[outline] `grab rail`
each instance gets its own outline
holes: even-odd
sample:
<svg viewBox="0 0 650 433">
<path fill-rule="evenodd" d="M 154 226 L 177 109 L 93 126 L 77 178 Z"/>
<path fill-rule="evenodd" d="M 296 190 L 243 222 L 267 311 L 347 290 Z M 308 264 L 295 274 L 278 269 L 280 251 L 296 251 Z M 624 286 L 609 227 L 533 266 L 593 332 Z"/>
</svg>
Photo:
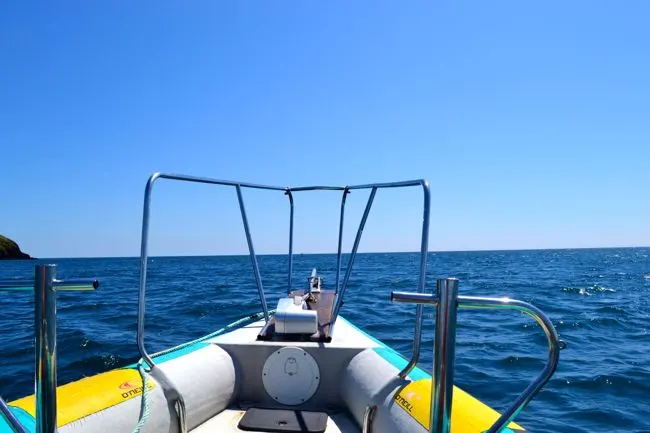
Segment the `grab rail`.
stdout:
<svg viewBox="0 0 650 433">
<path fill-rule="evenodd" d="M 507 298 L 482 297 L 457 295 L 458 280 L 451 278 L 437 280 L 437 295 L 395 291 L 391 293 L 391 301 L 395 302 L 437 306 L 434 349 L 430 427 L 430 433 L 449 433 L 450 427 L 453 386 L 453 377 L 456 328 L 456 308 L 508 309 L 520 311 L 533 318 L 543 329 L 548 341 L 548 357 L 546 365 L 542 371 L 515 400 L 490 428 L 486 433 L 496 433 L 502 431 L 526 406 L 552 377 L 559 363 L 559 350 L 566 348 L 566 343 L 560 340 L 554 326 L 546 314 L 534 305 L 518 300 Z"/>
<path fill-rule="evenodd" d="M 139 294 L 138 325 L 138 347 L 144 359 L 151 368 L 154 364 L 143 345 L 144 331 L 145 292 L 147 273 L 148 243 L 151 196 L 154 183 L 159 179 L 164 179 L 234 187 L 236 191 L 259 296 L 265 316 L 265 321 L 269 319 L 264 291 L 242 195 L 242 188 L 256 189 L 283 192 L 288 198 L 290 206 L 289 227 L 288 292 L 292 291 L 294 212 L 293 193 L 305 191 L 342 191 L 337 251 L 336 296 L 330 322 L 332 329 L 341 308 L 365 224 L 376 193 L 379 189 L 421 186 L 423 191 L 423 218 L 420 248 L 420 264 L 418 286 L 418 292 L 423 293 L 426 285 L 426 268 L 428 248 L 430 204 L 430 190 L 428 182 L 422 179 L 416 180 L 344 186 L 318 186 L 284 187 L 223 180 L 177 174 L 153 173 L 147 182 L 144 199 L 141 248 L 141 268 Z M 342 283 L 340 280 L 342 255 L 342 243 L 346 198 L 352 190 L 371 189 L 370 196 L 362 220 L 359 225 L 344 277 Z M 415 362 L 408 365 L 401 374 L 404 378 L 416 364 L 419 356 L 419 346 L 421 339 L 421 329 L 423 317 L 422 308 L 418 306 L 416 310 L 415 337 L 413 349 Z"/>
<path fill-rule="evenodd" d="M 305 191 L 341 191 L 343 195 L 341 205 L 337 254 L 336 296 L 330 319 L 330 329 L 333 329 L 340 310 L 362 234 L 373 200 L 378 189 L 421 186 L 424 194 L 424 203 L 418 292 L 423 293 L 426 285 L 426 267 L 428 247 L 430 204 L 430 193 L 428 181 L 420 180 L 347 186 L 319 186 L 285 187 L 239 182 L 176 174 L 154 173 L 149 178 L 145 188 L 142 227 L 139 292 L 137 327 L 137 346 L 142 358 L 150 368 L 154 369 L 156 365 L 144 344 L 144 337 L 148 249 L 151 196 L 154 184 L 159 179 L 163 179 L 235 187 L 250 257 L 266 323 L 269 321 L 269 313 L 256 254 L 254 248 L 242 195 L 242 188 L 256 189 L 283 192 L 288 198 L 290 206 L 288 274 L 288 284 L 287 291 L 291 292 L 293 265 L 293 252 L 294 206 L 293 193 Z M 361 222 L 358 229 L 342 283 L 340 283 L 343 226 L 346 197 L 351 190 L 371 189 L 370 196 Z M 416 310 L 415 335 L 413 349 L 414 358 L 400 374 L 405 377 L 411 369 L 415 367 L 419 358 L 419 350 L 423 317 L 423 308 L 419 305 Z M 178 393 L 173 384 L 160 370 L 159 379 L 174 392 L 179 422 L 179 430 L 183 433 L 187 430 L 184 421 L 184 402 L 182 396 Z"/>
<path fill-rule="evenodd" d="M 61 280 L 56 279 L 56 264 L 35 265 L 35 276 L 33 280 L 10 280 L 0 281 L 0 291 L 34 291 L 35 299 L 35 393 L 36 433 L 55 433 L 57 429 L 57 408 L 56 393 L 57 383 L 56 360 L 56 291 L 85 291 L 98 289 L 99 283 L 96 279 L 83 279 Z M 14 431 L 20 433 L 28 433 L 27 429 L 18 420 L 2 397 L 0 397 L 0 412 Z"/>
<path fill-rule="evenodd" d="M 336 298 L 330 322 L 333 327 L 338 317 L 339 313 L 347 287 L 362 234 L 376 193 L 378 189 L 421 186 L 423 193 L 423 219 L 421 235 L 420 262 L 418 285 L 418 293 L 424 293 L 426 285 L 426 268 L 428 252 L 429 227 L 430 215 L 430 189 L 429 184 L 425 179 L 407 181 L 369 184 L 343 187 L 343 194 L 341 204 L 339 231 L 339 238 L 337 254 Z M 359 225 L 342 284 L 339 292 L 339 282 L 342 246 L 342 239 L 344 212 L 346 197 L 351 190 L 371 189 L 369 197 L 361 220 Z M 414 333 L 413 356 L 411 360 L 400 373 L 400 377 L 404 378 L 416 366 L 419 359 L 423 318 L 423 307 L 419 304 L 416 308 L 416 316 Z"/>
</svg>

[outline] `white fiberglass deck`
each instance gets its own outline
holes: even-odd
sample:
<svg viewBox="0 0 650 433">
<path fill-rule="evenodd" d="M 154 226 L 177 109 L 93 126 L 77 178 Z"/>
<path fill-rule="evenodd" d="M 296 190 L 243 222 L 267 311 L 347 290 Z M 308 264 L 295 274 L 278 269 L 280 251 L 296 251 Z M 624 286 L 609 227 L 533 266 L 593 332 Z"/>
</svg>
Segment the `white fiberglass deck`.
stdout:
<svg viewBox="0 0 650 433">
<path fill-rule="evenodd" d="M 264 320 L 261 320 L 206 341 L 208 342 L 223 345 L 249 345 L 253 344 L 258 345 L 271 345 L 276 346 L 280 343 L 284 346 L 288 345 L 302 347 L 320 347 L 324 345 L 328 347 L 337 348 L 369 348 L 382 347 L 377 342 L 355 327 L 342 317 L 340 317 L 335 324 L 332 341 L 328 343 L 304 341 L 284 341 L 280 342 L 274 341 L 258 341 L 257 337 L 264 325 Z"/>
</svg>

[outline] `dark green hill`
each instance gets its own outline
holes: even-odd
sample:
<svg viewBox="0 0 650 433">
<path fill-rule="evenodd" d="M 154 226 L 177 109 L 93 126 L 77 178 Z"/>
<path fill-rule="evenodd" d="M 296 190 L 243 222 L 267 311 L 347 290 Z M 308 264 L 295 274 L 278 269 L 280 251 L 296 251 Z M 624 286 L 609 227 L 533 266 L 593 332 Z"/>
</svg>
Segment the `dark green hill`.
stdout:
<svg viewBox="0 0 650 433">
<path fill-rule="evenodd" d="M 10 239 L 0 234 L 0 260 L 23 259 L 32 259 L 29 255 L 21 251 L 17 243 Z"/>
</svg>

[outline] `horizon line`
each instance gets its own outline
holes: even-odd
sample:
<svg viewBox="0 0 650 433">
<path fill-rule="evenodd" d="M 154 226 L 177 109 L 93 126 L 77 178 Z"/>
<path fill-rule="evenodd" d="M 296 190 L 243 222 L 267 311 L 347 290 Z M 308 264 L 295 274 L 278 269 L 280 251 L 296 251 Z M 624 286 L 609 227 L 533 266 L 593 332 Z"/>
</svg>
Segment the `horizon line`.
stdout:
<svg viewBox="0 0 650 433">
<path fill-rule="evenodd" d="M 625 249 L 650 248 L 650 246 L 644 245 L 636 246 L 619 246 L 597 247 L 558 247 L 544 248 L 494 249 L 478 249 L 456 250 L 429 250 L 427 254 L 446 253 L 468 253 L 491 252 L 514 252 L 537 251 L 589 250 L 606 249 Z M 172 254 L 154 255 L 148 255 L 149 258 L 210 257 L 249 257 L 250 253 L 224 254 L 215 253 L 217 254 L 198 254 L 176 255 Z M 141 255 L 131 255 L 127 256 L 88 256 L 66 257 L 58 257 L 54 256 L 41 258 L 37 257 L 32 258 L 32 260 L 60 259 L 104 259 L 127 258 L 141 258 Z M 413 251 L 358 251 L 357 254 L 420 254 L 419 250 Z M 294 252 L 292 256 L 307 255 L 337 255 L 336 251 L 332 252 Z M 256 257 L 265 256 L 288 256 L 288 252 L 284 253 L 256 253 Z M 341 255 L 350 255 L 351 251 L 344 251 Z"/>
</svg>

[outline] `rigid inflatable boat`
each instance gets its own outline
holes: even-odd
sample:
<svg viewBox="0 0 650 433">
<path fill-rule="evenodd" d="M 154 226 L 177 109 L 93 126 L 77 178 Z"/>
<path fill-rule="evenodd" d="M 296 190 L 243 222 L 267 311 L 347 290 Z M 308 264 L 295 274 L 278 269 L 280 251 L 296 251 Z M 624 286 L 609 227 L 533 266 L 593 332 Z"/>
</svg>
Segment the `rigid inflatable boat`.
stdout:
<svg viewBox="0 0 650 433">
<path fill-rule="evenodd" d="M 339 187 L 276 187 L 187 176 L 155 173 L 148 181 L 145 192 L 143 220 L 137 344 L 142 357 L 140 362 L 56 387 L 55 291 L 95 289 L 98 282 L 56 280 L 54 265 L 37 265 L 34 281 L 0 283 L 0 290 L 35 290 L 36 394 L 6 404 L 0 397 L 0 433 L 18 432 L 111 433 L 305 432 L 310 433 L 411 433 L 442 432 L 467 433 L 527 431 L 513 420 L 548 381 L 556 369 L 562 344 L 549 318 L 535 306 L 514 299 L 459 296 L 457 279 L 438 280 L 434 291 L 425 286 L 430 201 L 428 183 L 423 180 Z M 147 353 L 144 342 L 145 298 L 147 279 L 149 211 L 152 190 L 157 178 L 230 186 L 236 189 L 262 310 L 201 338 L 156 354 Z M 377 191 L 384 188 L 422 187 L 424 200 L 419 283 L 416 292 L 394 292 L 385 301 L 415 304 L 413 355 L 409 360 L 355 326 L 339 314 L 363 229 Z M 516 309 L 533 317 L 543 329 L 549 342 L 548 361 L 543 371 L 503 413 L 499 413 L 453 384 L 457 308 Z M 327 288 L 315 269 L 303 285 L 292 283 L 293 193 L 322 189 L 342 192 L 337 275 L 334 287 Z M 242 196 L 243 187 L 283 192 L 290 200 L 290 224 L 287 292 L 272 309 L 267 305 Z M 346 267 L 342 266 L 341 242 L 346 195 L 357 188 L 371 190 Z M 423 306 L 435 306 L 436 318 L 434 357 L 431 373 L 418 365 L 422 330 Z"/>
</svg>

